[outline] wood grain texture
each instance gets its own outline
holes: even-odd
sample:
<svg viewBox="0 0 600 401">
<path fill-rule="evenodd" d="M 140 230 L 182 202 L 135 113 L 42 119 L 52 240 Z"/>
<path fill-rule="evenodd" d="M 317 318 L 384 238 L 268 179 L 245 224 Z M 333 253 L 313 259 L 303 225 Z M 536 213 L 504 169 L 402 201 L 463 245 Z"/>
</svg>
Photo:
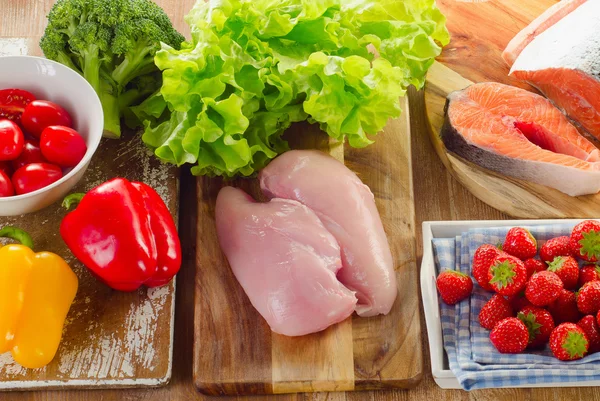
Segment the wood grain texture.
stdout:
<svg viewBox="0 0 600 401">
<path fill-rule="evenodd" d="M 565 194 L 555 189 L 510 177 L 482 168 L 447 151 L 440 136 L 441 128 L 444 121 L 444 108 L 447 96 L 450 92 L 463 89 L 474 82 L 487 81 L 498 81 L 509 84 L 517 83 L 507 76 L 508 68 L 504 65 L 500 55 L 506 44 L 514 35 L 534 18 L 541 5 L 547 7 L 555 3 L 550 0 L 539 0 L 535 2 L 529 2 L 527 7 L 516 7 L 517 1 L 496 1 L 474 4 L 466 11 L 463 3 L 440 2 L 440 6 L 445 11 L 449 21 L 448 26 L 454 40 L 439 59 L 443 64 L 436 62 L 428 73 L 425 94 L 425 100 L 430 128 L 430 135 L 434 148 L 445 166 L 451 173 L 457 179 L 478 198 L 499 210 L 512 216 L 522 218 L 566 218 L 570 217 L 593 218 L 600 216 L 600 194 L 574 197 Z M 498 27 L 494 35 L 490 35 L 490 25 Z M 469 58 L 464 52 L 469 48 Z M 461 63 L 456 57 L 463 57 Z M 461 71 L 460 75 L 454 69 Z"/>
<path fill-rule="evenodd" d="M 194 373 L 196 385 L 201 392 L 214 395 L 255 394 L 364 390 L 382 388 L 409 388 L 417 385 L 422 373 L 422 358 L 420 338 L 419 305 L 415 259 L 414 215 L 408 114 L 404 112 L 402 118 L 392 121 L 378 137 L 375 144 L 359 151 L 333 143 L 316 126 L 296 125 L 285 134 L 293 148 L 316 148 L 332 154 L 346 163 L 373 191 L 395 259 L 399 285 L 399 296 L 390 315 L 371 318 L 352 317 L 319 333 L 293 338 L 271 333 L 266 323 L 252 306 L 236 280 L 219 248 L 215 230 L 214 211 L 216 195 L 224 184 L 221 180 L 198 178 L 198 246 L 206 251 L 197 253 L 196 312 L 196 332 Z M 228 184 L 243 188 L 257 199 L 264 199 L 256 180 L 241 179 Z M 404 110 L 408 109 L 407 100 L 403 98 Z"/>
<path fill-rule="evenodd" d="M 188 169 L 183 169 L 181 177 L 179 230 L 182 241 L 184 261 L 182 269 L 177 277 L 176 320 L 173 373 L 172 379 L 168 386 L 154 389 L 45 391 L 4 393 L 0 395 L 1 401 L 192 401 L 196 400 L 219 401 L 416 401 L 531 401 L 593 400 L 600 399 L 600 388 L 520 389 L 462 391 L 458 390 L 440 390 L 431 377 L 426 331 L 422 330 L 422 345 L 424 357 L 423 380 L 413 390 L 293 394 L 289 395 L 212 397 L 197 393 L 193 379 L 193 338 L 195 275 L 197 227 L 196 179 L 190 175 Z M 421 237 L 421 222 L 435 220 L 504 219 L 509 218 L 476 198 L 444 168 L 429 139 L 427 123 L 422 92 L 410 90 L 411 142 L 417 239 Z M 0 0 L 0 37 L 36 35 L 44 28 L 39 26 L 43 19 L 42 5 L 53 3 L 47 0 Z M 185 31 L 185 25 L 181 19 L 195 0 L 155 0 L 168 11 L 178 28 Z M 417 265 L 422 257 L 422 243 L 417 241 Z M 421 326 L 425 327 L 423 317 L 421 312 Z M 464 3 L 466 8 L 473 3 Z"/>
</svg>

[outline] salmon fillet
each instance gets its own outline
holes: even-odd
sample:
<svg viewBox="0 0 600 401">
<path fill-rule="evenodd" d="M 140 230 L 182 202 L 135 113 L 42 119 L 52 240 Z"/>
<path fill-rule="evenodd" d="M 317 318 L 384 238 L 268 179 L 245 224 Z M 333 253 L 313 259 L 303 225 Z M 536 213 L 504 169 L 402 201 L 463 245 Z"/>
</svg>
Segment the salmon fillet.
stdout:
<svg viewBox="0 0 600 401">
<path fill-rule="evenodd" d="M 578 125 L 594 137 L 600 139 L 600 1 L 596 0 L 561 2 L 547 12 L 542 23 L 537 22 L 538 30 L 532 27 L 536 21 L 515 37 L 502 56 L 509 62 L 516 56 L 509 75 L 528 82 L 539 90 Z M 536 31 L 534 38 L 524 32 Z"/>
<path fill-rule="evenodd" d="M 502 54 L 502 57 L 509 67 L 511 67 L 524 48 L 539 35 L 545 31 L 574 10 L 588 0 L 562 0 L 551 7 L 538 17 L 522 30 L 511 40 Z"/>
<path fill-rule="evenodd" d="M 486 82 L 472 85 L 463 90 L 449 94 L 445 109 L 446 117 L 442 130 L 442 139 L 447 149 L 461 157 L 485 168 L 513 177 L 552 187 L 572 196 L 596 193 L 600 190 L 600 151 L 573 126 L 565 116 L 544 97 L 522 89 L 498 83 Z"/>
</svg>

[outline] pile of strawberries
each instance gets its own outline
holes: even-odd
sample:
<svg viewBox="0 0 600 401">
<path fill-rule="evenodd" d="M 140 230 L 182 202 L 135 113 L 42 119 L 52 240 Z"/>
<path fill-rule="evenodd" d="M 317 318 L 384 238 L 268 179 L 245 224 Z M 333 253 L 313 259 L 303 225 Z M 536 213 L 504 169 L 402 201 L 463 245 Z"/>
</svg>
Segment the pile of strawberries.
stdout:
<svg viewBox="0 0 600 401">
<path fill-rule="evenodd" d="M 561 360 L 575 360 L 600 350 L 600 267 L 594 264 L 600 260 L 600 221 L 586 220 L 575 226 L 570 236 L 557 237 L 545 242 L 538 252 L 536 240 L 528 230 L 518 227 L 510 229 L 501 247 L 486 244 L 477 249 L 473 258 L 472 275 L 482 288 L 495 293 L 480 311 L 479 318 L 481 326 L 489 330 L 491 343 L 502 353 L 520 353 L 526 350 L 544 348 L 547 342 L 555 357 Z M 437 288 L 444 302 L 451 305 L 469 297 L 473 288 L 473 282 L 469 276 L 453 270 L 446 270 L 437 277 Z M 581 269 L 577 260 L 583 260 L 585 264 Z"/>
</svg>

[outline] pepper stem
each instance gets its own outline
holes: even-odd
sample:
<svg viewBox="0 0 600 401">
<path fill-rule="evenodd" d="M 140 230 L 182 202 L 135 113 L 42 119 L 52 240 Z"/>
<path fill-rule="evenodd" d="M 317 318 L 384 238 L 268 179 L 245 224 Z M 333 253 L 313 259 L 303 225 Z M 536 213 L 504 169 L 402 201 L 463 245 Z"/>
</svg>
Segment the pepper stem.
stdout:
<svg viewBox="0 0 600 401">
<path fill-rule="evenodd" d="M 76 204 L 80 203 L 82 199 L 85 195 L 85 193 L 73 193 L 64 198 L 62 205 L 64 207 L 68 210 L 75 204 Z"/>
<path fill-rule="evenodd" d="M 30 235 L 26 232 L 18 228 L 10 226 L 6 226 L 0 230 L 0 238 L 9 238 L 17 241 L 28 248 L 33 249 L 34 244 L 32 239 Z"/>
</svg>

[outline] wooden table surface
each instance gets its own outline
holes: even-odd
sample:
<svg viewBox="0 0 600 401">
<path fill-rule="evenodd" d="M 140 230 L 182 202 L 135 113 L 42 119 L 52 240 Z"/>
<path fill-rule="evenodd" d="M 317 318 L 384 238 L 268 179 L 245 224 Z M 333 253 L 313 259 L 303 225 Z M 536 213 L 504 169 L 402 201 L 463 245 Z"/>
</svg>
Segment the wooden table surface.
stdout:
<svg viewBox="0 0 600 401">
<path fill-rule="evenodd" d="M 164 388 L 137 390 L 54 391 L 50 392 L 0 393 L 0 401 L 139 401 L 154 400 L 161 401 L 216 400 L 229 401 L 247 399 L 251 401 L 347 401 L 457 400 L 563 400 L 600 399 L 600 390 L 593 388 L 476 390 L 471 392 L 456 390 L 442 390 L 436 385 L 431 376 L 425 323 L 421 314 L 423 332 L 424 358 L 424 374 L 422 382 L 414 389 L 405 391 L 305 394 L 262 397 L 205 397 L 195 391 L 192 381 L 193 323 L 194 266 L 196 255 L 195 220 L 196 207 L 195 180 L 184 168 L 181 179 L 180 229 L 184 251 L 184 265 L 177 279 L 176 325 L 173 376 L 171 383 Z M 504 219 L 509 218 L 481 202 L 469 193 L 447 173 L 438 158 L 428 138 L 422 93 L 411 90 L 410 94 L 414 186 L 416 206 L 417 252 L 418 266 L 422 255 L 421 222 L 431 220 L 449 220 Z M 29 47 L 29 54 L 40 55 L 36 43 L 45 26 L 45 16 L 55 0 L 0 0 L 0 55 L 9 49 Z M 180 31 L 187 35 L 188 31 L 183 22 L 183 17 L 193 4 L 195 0 L 156 0 L 168 13 Z"/>
</svg>

